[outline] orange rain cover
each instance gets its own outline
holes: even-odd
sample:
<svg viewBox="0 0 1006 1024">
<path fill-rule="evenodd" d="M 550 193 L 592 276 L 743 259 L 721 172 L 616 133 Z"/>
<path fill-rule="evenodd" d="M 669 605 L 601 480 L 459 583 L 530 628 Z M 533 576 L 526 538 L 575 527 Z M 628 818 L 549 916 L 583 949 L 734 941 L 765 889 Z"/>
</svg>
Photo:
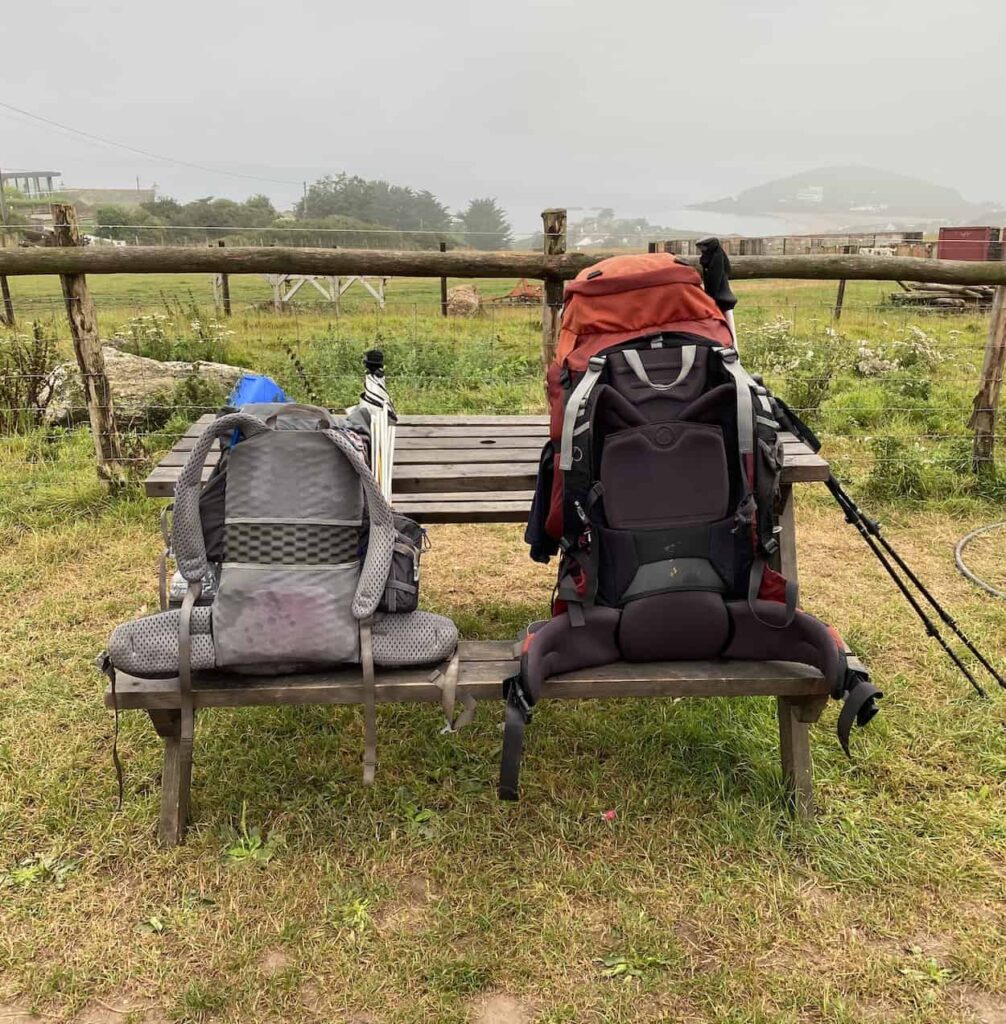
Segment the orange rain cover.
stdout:
<svg viewBox="0 0 1006 1024">
<path fill-rule="evenodd" d="M 669 253 L 652 253 L 611 257 L 583 270 L 566 286 L 562 321 L 555 363 L 575 371 L 584 370 L 590 357 L 608 347 L 648 334 L 679 332 L 695 334 L 729 347 L 734 343 L 725 317 L 703 289 L 700 274 Z"/>
</svg>

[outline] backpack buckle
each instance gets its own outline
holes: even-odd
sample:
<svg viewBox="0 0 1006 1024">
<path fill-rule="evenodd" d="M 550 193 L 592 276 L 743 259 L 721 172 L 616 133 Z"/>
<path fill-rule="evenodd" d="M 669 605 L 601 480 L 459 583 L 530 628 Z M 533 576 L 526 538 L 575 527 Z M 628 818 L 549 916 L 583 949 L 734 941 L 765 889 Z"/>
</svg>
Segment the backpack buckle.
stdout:
<svg viewBox="0 0 1006 1024">
<path fill-rule="evenodd" d="M 525 724 L 531 723 L 533 714 L 532 707 L 528 700 L 521 684 L 522 678 L 519 672 L 503 680 L 504 695 L 506 702 L 518 710 Z"/>
</svg>

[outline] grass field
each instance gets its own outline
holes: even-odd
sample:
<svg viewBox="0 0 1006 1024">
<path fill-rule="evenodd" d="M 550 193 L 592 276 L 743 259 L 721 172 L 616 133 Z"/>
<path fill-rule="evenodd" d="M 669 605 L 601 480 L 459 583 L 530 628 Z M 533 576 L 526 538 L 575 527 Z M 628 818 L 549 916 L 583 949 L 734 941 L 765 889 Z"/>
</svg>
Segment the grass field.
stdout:
<svg viewBox="0 0 1006 1024">
<path fill-rule="evenodd" d="M 139 713 L 122 715 L 120 749 L 127 771 L 124 809 L 116 813 L 110 718 L 99 701 L 104 682 L 91 665 L 115 623 L 156 607 L 157 508 L 134 488 L 110 497 L 95 480 L 87 432 L 34 429 L 0 441 L 0 1020 L 126 1021 L 573 1022 L 973 1022 L 1006 1021 L 1006 703 L 996 691 L 984 702 L 949 668 L 820 487 L 797 492 L 803 605 L 837 626 L 870 665 L 885 694 L 882 715 L 857 738 L 850 763 L 832 735 L 837 709 L 829 708 L 813 739 L 820 813 L 812 825 L 792 823 L 783 807 L 771 700 L 645 701 L 544 705 L 529 730 L 522 803 L 500 804 L 494 794 L 501 708 L 481 705 L 473 726 L 456 737 L 440 736 L 434 707 L 380 709 L 381 764 L 373 791 L 359 786 L 361 724 L 358 708 L 252 709 L 201 713 L 197 733 L 192 825 L 184 847 L 164 853 L 155 844 L 160 744 Z M 973 526 L 1003 518 L 1001 485 L 966 472 L 966 420 L 984 345 L 984 318 L 911 317 L 880 303 L 889 286 L 850 284 L 839 333 L 831 334 L 832 285 L 761 282 L 740 284 L 742 353 L 781 393 L 799 397 L 858 496 L 881 513 L 889 537 L 1001 666 L 1006 607 L 972 588 L 952 568 L 953 540 Z M 213 338 L 228 360 L 273 374 L 300 399 L 308 386 L 333 406 L 354 401 L 362 350 L 378 341 L 387 351 L 392 388 L 403 411 L 534 411 L 542 409 L 539 321 L 533 309 L 444 321 L 435 314 L 436 282 L 392 282 L 384 315 L 356 296 L 337 315 L 316 306 L 279 317 L 255 304 L 268 300 L 266 283 L 233 279 L 236 314 Z M 424 580 L 424 606 L 454 616 L 466 637 L 507 637 L 545 612 L 551 571 L 528 561 L 518 527 L 434 527 Z M 163 310 L 163 335 L 186 357 L 200 352 L 190 305 L 209 323 L 207 280 L 92 279 L 103 332 Z M 51 281 L 13 282 L 21 321 L 37 315 L 66 344 Z M 139 470 L 198 412 L 198 395 L 134 438 Z M 1006 580 L 1000 533 L 975 546 L 971 563 L 994 583 Z M 288 343 L 304 362 L 306 384 L 287 359 Z"/>
</svg>

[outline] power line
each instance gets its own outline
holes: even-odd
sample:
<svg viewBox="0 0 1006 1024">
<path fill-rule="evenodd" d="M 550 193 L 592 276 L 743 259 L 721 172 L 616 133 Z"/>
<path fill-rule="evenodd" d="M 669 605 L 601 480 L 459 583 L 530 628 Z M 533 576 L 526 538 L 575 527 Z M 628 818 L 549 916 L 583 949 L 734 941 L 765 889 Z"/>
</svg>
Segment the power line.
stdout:
<svg viewBox="0 0 1006 1024">
<path fill-rule="evenodd" d="M 0 100 L 0 107 L 19 115 L 55 128 L 101 144 L 124 150 L 156 161 L 173 164 L 199 170 L 207 173 L 272 183 L 301 186 L 303 182 L 284 179 L 280 179 L 232 171 L 219 170 L 198 163 L 151 152 L 134 146 L 109 139 L 66 125 L 22 109 Z"/>
</svg>

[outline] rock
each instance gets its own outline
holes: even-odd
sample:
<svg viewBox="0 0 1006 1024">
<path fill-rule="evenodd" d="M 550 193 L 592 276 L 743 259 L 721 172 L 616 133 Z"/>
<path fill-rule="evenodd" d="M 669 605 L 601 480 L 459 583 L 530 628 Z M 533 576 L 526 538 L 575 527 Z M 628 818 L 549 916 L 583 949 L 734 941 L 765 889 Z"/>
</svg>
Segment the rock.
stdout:
<svg viewBox="0 0 1006 1024">
<path fill-rule="evenodd" d="M 481 296 L 476 287 L 471 285 L 460 285 L 452 288 L 448 291 L 447 304 L 448 314 L 454 316 L 464 316 L 469 317 L 477 315 L 481 308 Z"/>
<path fill-rule="evenodd" d="M 240 367 L 211 362 L 158 361 L 122 351 L 110 345 L 104 345 L 102 349 L 117 421 L 124 426 L 163 421 L 171 414 L 170 406 L 177 384 L 187 380 L 195 380 L 199 386 L 225 393 L 230 391 L 243 373 L 250 372 Z M 68 363 L 60 366 L 53 372 L 54 396 L 46 412 L 46 422 L 57 425 L 69 425 L 88 419 L 80 377 L 76 364 Z"/>
</svg>

